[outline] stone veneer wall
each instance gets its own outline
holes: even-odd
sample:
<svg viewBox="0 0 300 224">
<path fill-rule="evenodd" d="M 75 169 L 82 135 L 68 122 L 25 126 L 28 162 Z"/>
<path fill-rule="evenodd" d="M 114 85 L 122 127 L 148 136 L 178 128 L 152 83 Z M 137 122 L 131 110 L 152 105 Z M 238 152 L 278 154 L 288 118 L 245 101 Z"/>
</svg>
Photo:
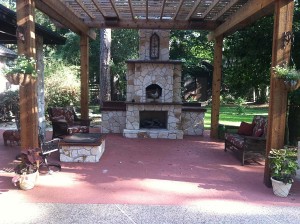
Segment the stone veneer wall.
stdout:
<svg viewBox="0 0 300 224">
<path fill-rule="evenodd" d="M 146 97 L 146 87 L 152 84 L 158 84 L 162 89 L 162 96 L 155 102 L 166 103 L 181 103 L 181 62 L 177 61 L 159 62 L 151 63 L 151 62 L 135 60 L 127 61 L 128 65 L 127 76 L 127 93 L 126 97 L 127 101 L 133 101 L 140 103 L 144 103 L 149 102 Z"/>
<path fill-rule="evenodd" d="M 150 60 L 150 51 L 149 53 L 150 47 L 150 41 L 149 41 L 152 34 L 157 33 L 159 37 L 160 41 L 160 50 L 159 59 L 155 59 L 158 60 L 169 60 L 169 47 L 170 31 L 166 30 L 148 30 L 142 29 L 144 30 L 139 30 L 139 58 L 145 60 Z"/>
<path fill-rule="evenodd" d="M 122 133 L 126 126 L 126 111 L 102 111 L 102 121 L 101 123 L 102 133 Z"/>
<path fill-rule="evenodd" d="M 78 146 L 76 145 L 62 145 L 60 149 L 60 161 L 65 162 L 99 162 L 100 159 L 105 150 L 105 140 L 103 140 L 100 145 L 95 145 L 91 146 L 83 145 Z"/>
<path fill-rule="evenodd" d="M 183 111 L 181 120 L 182 122 L 182 128 L 184 135 L 203 135 L 204 129 L 204 112 L 199 112 Z"/>
<path fill-rule="evenodd" d="M 102 133 L 123 133 L 124 128 L 125 130 L 124 136 L 131 138 L 137 138 L 141 137 L 145 138 L 147 137 L 152 138 L 156 138 L 181 139 L 181 135 L 203 135 L 204 131 L 204 119 L 205 111 L 201 112 L 182 111 L 181 118 L 181 123 L 176 119 L 170 119 L 175 121 L 169 126 L 174 129 L 178 124 L 182 131 L 170 130 L 158 130 L 154 129 L 146 131 L 145 130 L 137 131 L 137 127 L 139 127 L 139 122 L 134 119 L 130 119 L 129 124 L 129 128 L 133 128 L 130 130 L 126 128 L 126 111 L 102 111 L 102 123 L 101 125 L 102 129 Z M 154 106 L 148 105 L 147 110 L 148 106 L 154 110 L 159 110 L 163 108 L 157 105 Z M 139 111 L 133 108 L 130 114 L 138 114 L 139 118 Z M 144 105 L 135 105 L 135 106 L 142 110 L 146 110 Z M 181 109 L 177 109 L 177 113 Z M 174 110 L 173 112 L 170 114 L 174 114 Z M 166 108 L 170 106 L 166 106 Z"/>
</svg>

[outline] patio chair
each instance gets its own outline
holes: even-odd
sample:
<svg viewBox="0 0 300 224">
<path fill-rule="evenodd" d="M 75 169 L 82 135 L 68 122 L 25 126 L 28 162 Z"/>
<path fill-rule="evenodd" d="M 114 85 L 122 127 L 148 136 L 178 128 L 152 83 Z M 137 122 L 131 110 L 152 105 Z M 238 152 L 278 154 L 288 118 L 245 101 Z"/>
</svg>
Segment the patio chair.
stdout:
<svg viewBox="0 0 300 224">
<path fill-rule="evenodd" d="M 43 167 L 46 167 L 48 173 L 52 175 L 53 171 L 61 171 L 61 165 L 58 163 L 53 163 L 55 162 L 48 163 L 47 157 L 52 153 L 55 152 L 59 151 L 59 144 L 60 139 L 56 138 L 49 141 L 45 141 L 45 137 L 40 131 L 39 138 L 39 142 L 40 148 L 41 150 L 40 155 L 42 158 L 42 163 L 40 164 L 39 171 L 42 172 L 43 172 Z"/>
<path fill-rule="evenodd" d="M 54 107 L 48 109 L 49 118 L 52 124 L 53 129 L 53 133 L 52 138 L 62 138 L 67 135 L 69 135 L 73 133 L 89 133 L 89 127 L 91 119 L 80 119 L 76 114 L 73 108 L 71 107 Z"/>
<path fill-rule="evenodd" d="M 267 116 L 255 115 L 253 119 L 252 123 L 241 122 L 241 125 L 238 127 L 227 128 L 225 135 L 225 151 L 230 150 L 234 152 L 238 157 L 241 161 L 241 164 L 244 165 L 245 161 L 246 152 L 249 156 L 250 152 L 254 153 L 258 153 L 264 156 L 266 152 L 266 146 L 267 124 Z M 251 159 L 251 154 L 250 157 Z"/>
</svg>

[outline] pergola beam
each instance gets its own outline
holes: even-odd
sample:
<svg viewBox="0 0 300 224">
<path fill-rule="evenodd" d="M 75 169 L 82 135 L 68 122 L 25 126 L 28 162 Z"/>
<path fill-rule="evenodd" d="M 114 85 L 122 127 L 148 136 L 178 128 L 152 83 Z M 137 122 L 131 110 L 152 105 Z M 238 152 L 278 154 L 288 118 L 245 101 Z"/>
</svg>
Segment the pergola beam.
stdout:
<svg viewBox="0 0 300 224">
<path fill-rule="evenodd" d="M 36 8 L 46 14 L 50 17 L 64 25 L 74 32 L 78 34 L 84 34 L 89 36 L 90 38 L 94 39 L 96 38 L 96 34 L 94 31 L 90 30 L 88 26 L 84 24 L 82 20 L 81 20 L 67 7 L 59 1 L 53 0 L 35 0 L 36 4 Z"/>
<path fill-rule="evenodd" d="M 194 20 L 186 21 L 181 20 L 171 24 L 169 20 L 154 19 L 142 20 L 135 19 L 137 20 L 131 21 L 133 20 L 116 20 L 112 23 L 107 23 L 106 21 L 100 22 L 102 23 L 96 22 L 87 22 L 86 24 L 91 27 L 96 28 L 107 28 L 140 29 L 167 29 L 188 30 L 208 30 L 212 31 L 213 30 L 217 27 L 219 23 L 215 22 L 206 21 L 206 22 Z"/>
<path fill-rule="evenodd" d="M 247 3 L 229 18 L 212 32 L 208 36 L 208 40 L 212 40 L 219 36 L 225 36 L 233 32 L 239 28 L 241 28 L 247 25 L 251 22 L 265 15 L 269 14 L 275 1 L 276 0 L 259 0 L 261 1 L 253 0 L 249 0 Z"/>
</svg>

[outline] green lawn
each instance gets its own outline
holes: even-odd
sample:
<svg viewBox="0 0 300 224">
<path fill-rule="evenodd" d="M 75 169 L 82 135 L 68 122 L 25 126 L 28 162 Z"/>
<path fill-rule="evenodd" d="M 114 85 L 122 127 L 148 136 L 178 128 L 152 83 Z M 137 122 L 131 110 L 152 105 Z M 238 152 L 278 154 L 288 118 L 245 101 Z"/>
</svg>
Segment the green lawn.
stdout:
<svg viewBox="0 0 300 224">
<path fill-rule="evenodd" d="M 219 123 L 221 124 L 230 125 L 234 125 L 239 126 L 241 121 L 250 122 L 252 122 L 253 116 L 256 115 L 267 115 L 268 113 L 268 106 L 260 106 L 262 105 L 256 106 L 246 106 L 246 107 L 243 114 L 238 114 L 237 111 L 237 106 L 233 105 L 221 105 L 220 110 L 220 119 Z M 206 106 L 207 111 L 205 114 L 204 125 L 205 123 L 205 129 L 210 129 L 211 121 L 211 106 Z"/>
</svg>

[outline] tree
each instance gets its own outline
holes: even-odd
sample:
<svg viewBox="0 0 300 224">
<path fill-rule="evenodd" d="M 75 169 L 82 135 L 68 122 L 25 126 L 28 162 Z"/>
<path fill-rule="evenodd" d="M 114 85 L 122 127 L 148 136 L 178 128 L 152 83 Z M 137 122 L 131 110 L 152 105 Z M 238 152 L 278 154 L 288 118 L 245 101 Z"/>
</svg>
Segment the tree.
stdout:
<svg viewBox="0 0 300 224">
<path fill-rule="evenodd" d="M 111 48 L 111 29 L 101 29 L 100 32 L 100 83 L 100 106 L 103 106 L 103 102 L 112 100 L 111 99 L 111 87 L 110 70 L 109 66 L 110 62 L 111 51 L 110 46 Z"/>
<path fill-rule="evenodd" d="M 227 89 L 233 96 L 248 97 L 252 89 L 259 90 L 263 93 L 265 93 L 264 89 L 269 85 L 270 79 L 270 70 L 272 50 L 273 22 L 273 17 L 269 16 L 260 20 L 253 25 L 242 30 L 236 32 L 225 39 L 224 44 L 224 83 Z M 266 101 L 266 97 L 264 94 L 260 96 L 262 101 Z"/>
<path fill-rule="evenodd" d="M 126 77 L 127 67 L 126 60 L 133 59 L 138 59 L 138 46 L 139 48 L 138 42 L 139 38 L 138 37 L 138 30 L 124 29 L 117 29 L 112 31 L 112 40 L 111 51 L 112 57 L 110 66 L 111 70 L 112 84 L 112 100 L 125 100 L 126 96 Z"/>
</svg>

